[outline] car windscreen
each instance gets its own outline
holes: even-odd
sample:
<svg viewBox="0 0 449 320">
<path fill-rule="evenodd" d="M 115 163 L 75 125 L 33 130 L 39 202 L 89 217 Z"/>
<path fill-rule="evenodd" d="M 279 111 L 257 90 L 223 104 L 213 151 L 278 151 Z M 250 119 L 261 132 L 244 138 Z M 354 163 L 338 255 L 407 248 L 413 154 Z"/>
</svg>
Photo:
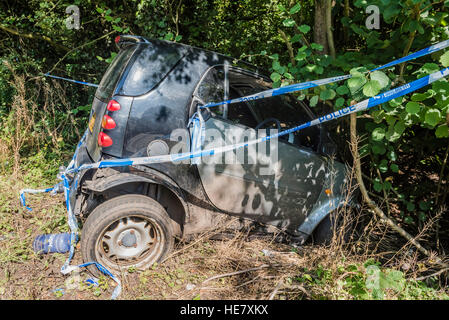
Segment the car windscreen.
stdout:
<svg viewBox="0 0 449 320">
<path fill-rule="evenodd" d="M 182 57 L 185 52 L 184 48 L 169 43 L 156 41 L 152 43 L 141 45 L 143 48 L 137 53 L 137 57 L 135 58 L 123 84 L 118 93 L 119 95 L 136 96 L 144 94 L 148 92 L 156 86 L 176 64 Z"/>
<path fill-rule="evenodd" d="M 100 83 L 95 95 L 98 99 L 103 100 L 107 100 L 112 96 L 114 92 L 113 92 L 129 60 L 136 48 L 136 46 L 127 46 L 119 52 L 110 65 L 106 71 Z"/>
</svg>

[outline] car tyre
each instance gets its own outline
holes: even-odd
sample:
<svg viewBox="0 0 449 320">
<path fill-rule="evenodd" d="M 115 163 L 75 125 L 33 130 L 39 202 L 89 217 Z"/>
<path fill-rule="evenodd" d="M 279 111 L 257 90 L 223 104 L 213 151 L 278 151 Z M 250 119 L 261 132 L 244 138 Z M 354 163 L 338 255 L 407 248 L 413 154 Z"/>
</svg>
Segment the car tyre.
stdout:
<svg viewBox="0 0 449 320">
<path fill-rule="evenodd" d="M 81 240 L 81 251 L 84 262 L 96 261 L 111 271 L 116 273 L 131 268 L 146 269 L 155 263 L 161 261 L 172 251 L 174 244 L 174 234 L 172 222 L 164 208 L 156 201 L 149 197 L 141 195 L 124 195 L 109 200 L 96 207 L 88 217 L 83 226 Z M 88 268 L 93 275 L 97 276 L 101 274 L 95 266 L 91 264 Z"/>
</svg>

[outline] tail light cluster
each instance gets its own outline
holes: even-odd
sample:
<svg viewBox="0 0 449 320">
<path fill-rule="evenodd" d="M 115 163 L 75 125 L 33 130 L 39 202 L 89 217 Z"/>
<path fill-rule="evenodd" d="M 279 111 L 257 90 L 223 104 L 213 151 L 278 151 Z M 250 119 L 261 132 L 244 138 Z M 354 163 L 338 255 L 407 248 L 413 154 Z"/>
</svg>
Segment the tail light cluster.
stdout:
<svg viewBox="0 0 449 320">
<path fill-rule="evenodd" d="M 104 147 L 108 147 L 112 145 L 113 144 L 113 140 L 106 133 L 102 132 L 100 132 L 98 136 L 98 142 L 99 146 Z M 104 115 L 102 119 L 102 128 L 107 130 L 111 130 L 115 128 L 116 127 L 116 123 L 111 116 L 107 115 Z M 112 112 L 120 110 L 120 105 L 117 101 L 113 100 L 110 100 L 107 106 L 107 110 Z"/>
</svg>

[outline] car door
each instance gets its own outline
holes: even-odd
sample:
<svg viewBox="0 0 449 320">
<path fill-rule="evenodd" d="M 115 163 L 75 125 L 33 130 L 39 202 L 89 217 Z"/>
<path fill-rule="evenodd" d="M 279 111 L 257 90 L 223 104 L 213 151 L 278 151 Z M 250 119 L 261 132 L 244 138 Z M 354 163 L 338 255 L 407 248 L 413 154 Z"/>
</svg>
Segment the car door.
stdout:
<svg viewBox="0 0 449 320">
<path fill-rule="evenodd" d="M 206 157 L 197 166 L 204 189 L 212 203 L 221 210 L 251 218 L 283 228 L 296 228 L 304 219 L 307 211 L 311 209 L 321 190 L 325 172 L 324 161 L 309 148 L 298 146 L 300 135 L 292 135 L 257 144 L 246 148 Z M 279 112 L 281 100 L 269 98 L 256 101 L 232 104 L 217 110 L 211 109 L 209 113 L 205 113 L 204 125 L 206 134 L 202 149 L 218 148 L 221 146 L 253 140 L 265 134 L 265 129 L 272 129 L 275 122 L 278 130 L 284 130 L 291 126 L 292 115 L 287 112 Z M 206 88 L 217 88 L 218 95 L 224 96 L 225 92 L 224 77 L 229 81 L 229 98 L 235 98 L 269 88 L 261 85 L 265 80 L 242 70 L 230 68 L 226 77 L 216 69 L 208 70 L 212 74 L 206 75 L 196 91 L 197 98 L 205 102 L 224 100 L 209 92 Z M 278 123 L 270 119 L 279 119 Z"/>
</svg>

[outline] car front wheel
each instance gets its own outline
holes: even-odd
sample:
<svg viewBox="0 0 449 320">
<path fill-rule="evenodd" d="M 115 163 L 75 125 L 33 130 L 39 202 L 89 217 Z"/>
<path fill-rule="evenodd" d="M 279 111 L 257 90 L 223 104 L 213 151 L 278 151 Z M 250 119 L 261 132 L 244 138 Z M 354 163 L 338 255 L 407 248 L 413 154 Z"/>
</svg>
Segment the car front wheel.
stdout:
<svg viewBox="0 0 449 320">
<path fill-rule="evenodd" d="M 172 250 L 174 243 L 174 233 L 170 218 L 164 208 L 157 202 L 151 198 L 141 195 L 123 195 L 104 202 L 94 209 L 87 219 L 83 227 L 81 241 L 82 258 L 85 262 L 94 261 L 98 262 L 111 271 L 119 272 L 133 267 L 137 269 L 146 269 L 156 262 L 160 262 Z M 88 266 L 89 270 L 96 276 L 100 274 L 95 266 Z"/>
</svg>

